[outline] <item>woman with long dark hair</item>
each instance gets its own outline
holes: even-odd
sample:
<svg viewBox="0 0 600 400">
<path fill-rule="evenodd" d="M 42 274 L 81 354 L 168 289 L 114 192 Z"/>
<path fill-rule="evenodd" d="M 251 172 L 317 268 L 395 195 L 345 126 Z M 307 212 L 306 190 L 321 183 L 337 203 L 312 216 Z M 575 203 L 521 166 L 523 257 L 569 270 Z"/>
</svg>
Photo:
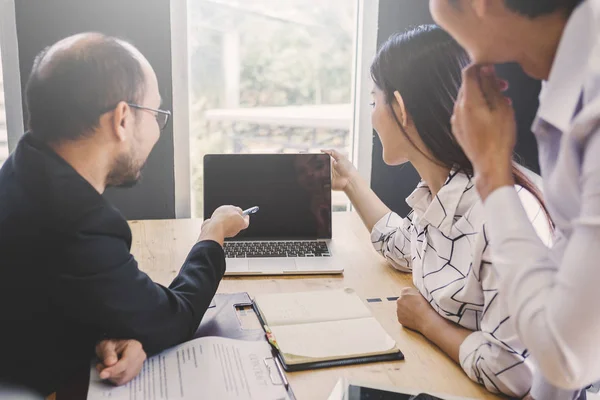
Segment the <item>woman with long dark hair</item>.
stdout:
<svg viewBox="0 0 600 400">
<path fill-rule="evenodd" d="M 450 121 L 461 82 L 461 69 L 470 63 L 467 54 L 449 35 L 435 26 L 427 25 L 391 37 L 381 48 L 372 64 L 371 73 L 374 82 L 372 122 L 382 142 L 384 161 L 391 166 L 409 162 L 416 168 L 422 180 L 406 201 L 413 209 L 405 219 L 391 211 L 374 193 L 348 160 L 335 151 L 327 151 L 333 158 L 333 189 L 345 191 L 370 231 L 375 248 L 398 270 L 412 273 L 415 289 L 402 289 L 397 306 L 398 320 L 403 326 L 420 332 L 438 346 L 460 365 L 471 379 L 484 385 L 488 390 L 514 396 L 523 396 L 529 391 L 533 374 L 526 350 L 519 340 L 502 302 L 497 277 L 491 266 L 490 241 L 483 218 L 483 208 L 472 180 L 473 167 L 452 134 Z M 552 227 L 538 190 L 515 164 L 513 172 L 521 200 L 541 238 L 549 245 Z"/>
</svg>

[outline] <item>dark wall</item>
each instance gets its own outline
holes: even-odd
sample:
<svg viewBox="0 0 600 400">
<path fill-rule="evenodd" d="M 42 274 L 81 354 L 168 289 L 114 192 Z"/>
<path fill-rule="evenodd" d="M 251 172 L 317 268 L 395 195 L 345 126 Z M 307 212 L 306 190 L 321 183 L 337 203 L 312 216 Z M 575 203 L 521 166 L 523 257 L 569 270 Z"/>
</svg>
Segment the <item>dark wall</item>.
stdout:
<svg viewBox="0 0 600 400">
<path fill-rule="evenodd" d="M 98 1 L 64 0 L 38 1 L 30 0 L 15 1 L 21 80 L 23 91 L 30 72 L 34 57 L 44 48 L 63 38 L 80 32 L 95 31 L 119 37 L 131 41 L 148 59 L 156 71 L 165 109 L 172 109 L 171 33 L 170 26 L 170 0 L 106 0 Z M 122 211 L 128 219 L 175 218 L 174 161 L 173 136 L 171 123 L 163 133 L 148 161 L 142 182 L 132 189 L 108 189 L 105 196 Z"/>
<path fill-rule="evenodd" d="M 508 94 L 512 97 L 518 123 L 519 137 L 516 150 L 525 165 L 534 171 L 539 172 L 537 157 L 537 147 L 530 128 L 538 106 L 537 98 L 540 88 L 540 83 L 527 77 L 517 65 L 504 65 L 497 68 L 499 74 L 510 82 L 510 88 Z M 374 134 L 371 187 L 389 207 L 401 215 L 406 215 L 410 209 L 405 202 L 405 198 L 412 192 L 419 180 L 419 176 L 413 167 L 408 163 L 402 166 L 392 167 L 385 165 L 382 159 L 382 146 L 378 136 Z M 378 42 L 378 46 L 385 42 L 391 34 L 404 31 L 413 26 L 422 24 L 433 23 L 428 7 L 428 1 L 418 0 L 380 0 Z"/>
</svg>

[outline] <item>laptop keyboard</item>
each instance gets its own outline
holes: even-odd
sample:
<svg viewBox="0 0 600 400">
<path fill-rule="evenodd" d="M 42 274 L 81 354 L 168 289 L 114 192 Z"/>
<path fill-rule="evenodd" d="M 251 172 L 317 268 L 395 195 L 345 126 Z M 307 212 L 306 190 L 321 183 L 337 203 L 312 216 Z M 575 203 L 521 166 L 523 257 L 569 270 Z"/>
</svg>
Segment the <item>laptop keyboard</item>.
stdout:
<svg viewBox="0 0 600 400">
<path fill-rule="evenodd" d="M 329 257 L 330 253 L 326 243 L 321 241 L 313 241 L 289 242 L 226 242 L 224 247 L 226 258 L 266 258 L 275 257 L 279 258 L 292 257 Z"/>
</svg>

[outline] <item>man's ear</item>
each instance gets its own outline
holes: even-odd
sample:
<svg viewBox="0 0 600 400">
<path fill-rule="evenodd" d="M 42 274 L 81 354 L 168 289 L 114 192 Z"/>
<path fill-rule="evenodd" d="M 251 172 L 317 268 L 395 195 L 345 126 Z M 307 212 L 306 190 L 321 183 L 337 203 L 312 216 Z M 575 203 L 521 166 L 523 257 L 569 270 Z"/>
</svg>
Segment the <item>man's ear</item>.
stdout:
<svg viewBox="0 0 600 400">
<path fill-rule="evenodd" d="M 408 123 L 408 113 L 407 113 L 404 101 L 402 97 L 398 91 L 394 91 L 394 97 L 396 101 L 399 112 L 400 111 L 398 116 L 400 122 L 403 127 L 406 127 Z"/>
<path fill-rule="evenodd" d="M 112 113 L 111 128 L 113 134 L 117 139 L 119 141 L 123 142 L 127 140 L 127 136 L 126 131 L 128 126 L 131 122 L 131 108 L 126 102 L 122 101 L 115 108 Z"/>
</svg>

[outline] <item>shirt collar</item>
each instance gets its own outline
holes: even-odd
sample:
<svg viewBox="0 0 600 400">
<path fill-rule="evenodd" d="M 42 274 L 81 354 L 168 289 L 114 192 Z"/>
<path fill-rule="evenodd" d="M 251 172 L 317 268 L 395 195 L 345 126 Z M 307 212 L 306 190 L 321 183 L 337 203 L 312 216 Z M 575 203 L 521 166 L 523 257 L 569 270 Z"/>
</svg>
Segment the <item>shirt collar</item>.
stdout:
<svg viewBox="0 0 600 400">
<path fill-rule="evenodd" d="M 452 169 L 446 181 L 433 200 L 430 189 L 424 181 L 420 182 L 412 193 L 406 200 L 407 204 L 412 208 L 421 221 L 423 225 L 431 225 L 439 229 L 444 235 L 449 236 L 454 222 L 454 218 L 459 204 L 465 192 L 473 187 L 473 184 L 468 176 L 461 172 Z"/>
<path fill-rule="evenodd" d="M 594 12 L 598 13 L 598 2 L 588 0 L 583 2 L 574 11 L 569 19 L 561 38 L 557 52 L 548 81 L 544 82 L 540 96 L 540 105 L 536 120 L 540 119 L 554 126 L 563 132 L 568 130 L 580 98 L 589 64 L 589 59 L 596 37 L 596 29 L 594 21 Z"/>
</svg>

